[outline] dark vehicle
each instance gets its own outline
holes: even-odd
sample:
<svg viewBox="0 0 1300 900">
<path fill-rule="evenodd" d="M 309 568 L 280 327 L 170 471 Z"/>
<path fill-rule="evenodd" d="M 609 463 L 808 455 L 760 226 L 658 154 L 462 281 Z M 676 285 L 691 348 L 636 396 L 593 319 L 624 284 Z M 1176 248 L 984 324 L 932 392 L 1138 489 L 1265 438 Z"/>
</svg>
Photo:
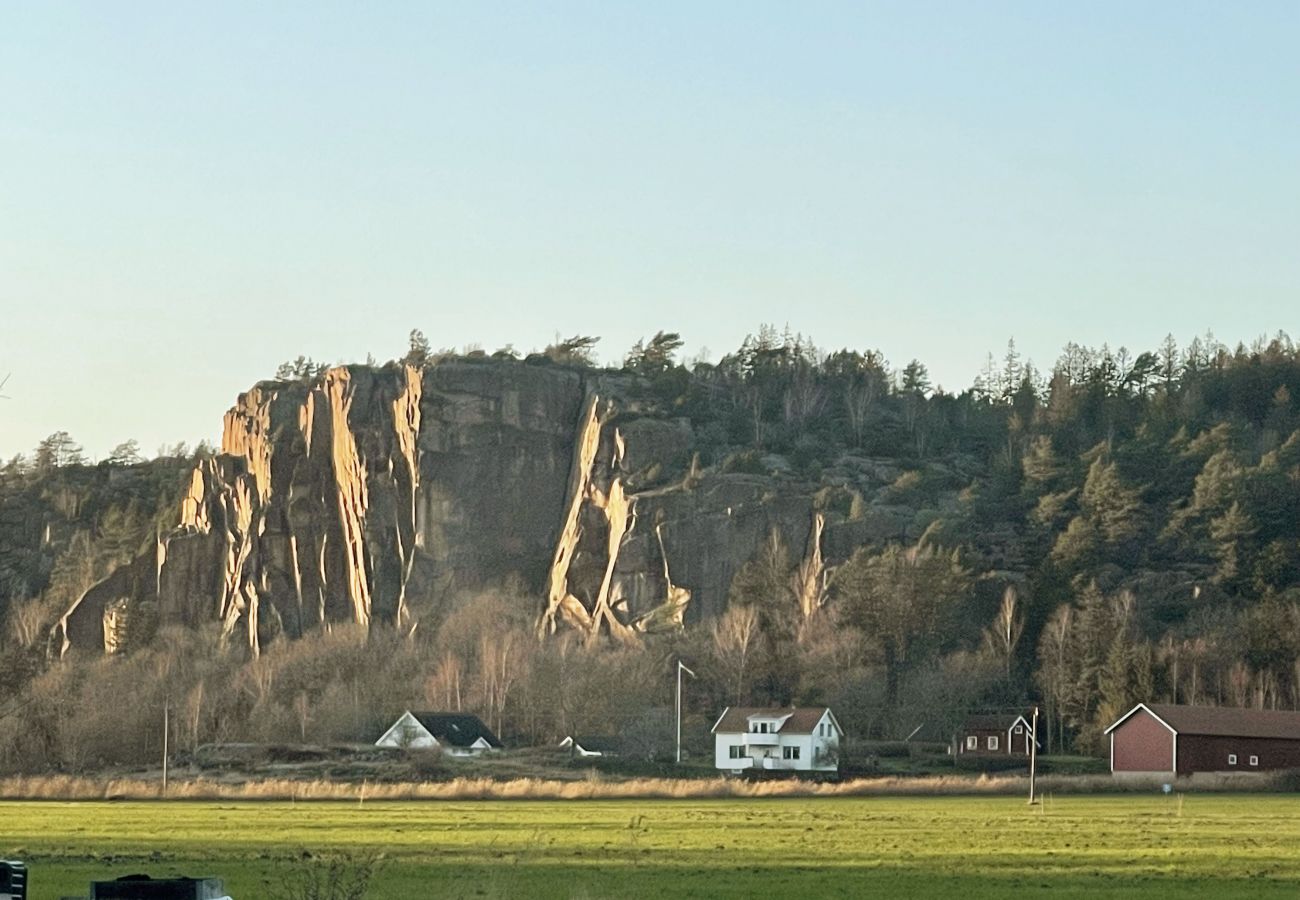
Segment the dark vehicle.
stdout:
<svg viewBox="0 0 1300 900">
<path fill-rule="evenodd" d="M 90 888 L 90 900 L 233 900 L 225 892 L 222 880 L 215 878 L 186 878 L 154 879 L 146 875 L 128 875 L 115 880 L 92 882 Z"/>
<path fill-rule="evenodd" d="M 8 861 L 0 861 L 0 900 L 27 900 L 27 874 L 26 867 L 22 862 Z"/>
</svg>

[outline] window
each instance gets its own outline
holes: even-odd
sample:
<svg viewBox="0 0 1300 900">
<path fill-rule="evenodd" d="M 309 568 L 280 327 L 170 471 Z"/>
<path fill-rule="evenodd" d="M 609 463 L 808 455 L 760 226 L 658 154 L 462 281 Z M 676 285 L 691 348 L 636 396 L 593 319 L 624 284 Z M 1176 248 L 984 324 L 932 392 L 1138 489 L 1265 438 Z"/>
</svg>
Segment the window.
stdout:
<svg viewBox="0 0 1300 900">
<path fill-rule="evenodd" d="M 1257 755 L 1251 755 L 1249 758 L 1249 766 L 1259 766 L 1259 759 Z"/>
<path fill-rule="evenodd" d="M 1014 728 L 1014 735 L 1018 736 L 1022 735 L 1024 731 L 1024 727 L 1021 725 L 1016 725 Z"/>
<path fill-rule="evenodd" d="M 971 735 L 966 738 L 966 749 L 971 750 L 978 750 L 978 737 L 974 735 Z"/>
<path fill-rule="evenodd" d="M 787 760 L 796 760 L 800 759 L 800 747 L 796 746 L 783 747 L 783 758 Z"/>
<path fill-rule="evenodd" d="M 987 740 L 987 750 L 998 750 L 999 746 L 999 740 L 997 736 L 989 736 Z"/>
<path fill-rule="evenodd" d="M 729 746 L 729 758 L 734 759 L 741 759 L 746 758 L 743 747 L 738 745 Z"/>
<path fill-rule="evenodd" d="M 1237 765 L 1237 754 L 1228 754 L 1228 765 Z"/>
<path fill-rule="evenodd" d="M 759 729 L 760 733 L 768 733 L 769 729 L 768 723 L 764 722 L 759 724 Z"/>
</svg>

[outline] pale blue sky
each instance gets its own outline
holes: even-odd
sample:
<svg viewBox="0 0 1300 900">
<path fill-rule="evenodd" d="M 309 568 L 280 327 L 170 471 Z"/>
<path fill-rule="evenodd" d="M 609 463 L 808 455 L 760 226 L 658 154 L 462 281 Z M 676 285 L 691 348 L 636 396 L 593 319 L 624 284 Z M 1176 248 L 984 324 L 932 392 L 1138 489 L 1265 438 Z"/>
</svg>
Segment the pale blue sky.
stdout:
<svg viewBox="0 0 1300 900">
<path fill-rule="evenodd" d="M 964 387 L 1011 335 L 1039 365 L 1049 365 L 1066 340 L 1149 349 L 1171 330 L 1182 340 L 1210 328 L 1228 342 L 1300 326 L 1300 3 L 663 3 L 626 4 L 172 3 L 7 3 L 0 12 L 0 373 L 13 371 L 0 406 L 0 456 L 28 450 L 45 434 L 66 428 L 96 456 L 133 436 L 151 453 L 161 442 L 215 437 L 233 396 L 299 352 L 327 361 L 399 356 L 411 327 L 422 327 L 434 345 L 539 348 L 559 333 L 599 334 L 608 361 L 655 329 L 676 330 L 716 359 L 762 322 L 787 323 L 827 347 L 878 347 L 897 365 L 919 356 L 947 388 Z"/>
</svg>

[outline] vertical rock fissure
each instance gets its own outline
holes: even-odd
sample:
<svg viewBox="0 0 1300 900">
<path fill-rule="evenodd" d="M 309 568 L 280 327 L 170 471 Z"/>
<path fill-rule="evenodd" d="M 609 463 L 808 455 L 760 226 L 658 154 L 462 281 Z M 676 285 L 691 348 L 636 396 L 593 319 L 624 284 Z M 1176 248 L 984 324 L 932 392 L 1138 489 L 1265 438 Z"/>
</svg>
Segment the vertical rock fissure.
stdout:
<svg viewBox="0 0 1300 900">
<path fill-rule="evenodd" d="M 597 491 L 593 491 L 592 501 L 604 514 L 609 529 L 606 547 L 606 565 L 601 584 L 592 610 L 591 621 L 588 627 L 590 637 L 598 634 L 603 623 L 612 635 L 625 642 L 636 642 L 635 632 L 618 620 L 610 604 L 610 597 L 614 575 L 623 541 L 628 532 L 634 500 L 625 494 L 620 477 L 614 476 L 607 494 L 602 495 Z M 614 442 L 616 467 L 622 463 L 623 441 L 616 429 Z"/>
<path fill-rule="evenodd" d="M 394 620 L 399 626 L 405 624 L 408 617 L 406 593 L 415 562 L 418 496 L 420 477 L 418 442 L 421 424 L 421 408 L 423 377 L 421 369 L 408 365 L 404 367 L 405 387 L 393 402 L 393 417 L 397 448 L 405 465 L 404 482 L 398 485 L 406 494 L 404 510 L 394 523 L 397 536 L 397 551 L 401 570 Z"/>
<path fill-rule="evenodd" d="M 555 633 L 560 618 L 584 631 L 590 631 L 593 620 L 581 603 L 569 590 L 568 575 L 581 535 L 581 515 L 583 503 L 589 493 L 592 470 L 599 447 L 601 424 L 598 410 L 600 399 L 596 393 L 590 392 L 583 403 L 578 422 L 571 464 L 565 517 L 562 524 L 549 574 L 546 606 L 538 622 L 539 635 L 543 636 Z"/>
<path fill-rule="evenodd" d="M 341 530 L 346 578 L 347 595 L 352 607 L 353 621 L 367 627 L 371 622 L 372 602 L 366 556 L 365 520 L 368 507 L 366 470 L 349 422 L 354 393 L 351 376 L 348 368 L 340 367 L 326 372 L 325 381 L 330 407 L 332 461 L 339 523 Z"/>
</svg>

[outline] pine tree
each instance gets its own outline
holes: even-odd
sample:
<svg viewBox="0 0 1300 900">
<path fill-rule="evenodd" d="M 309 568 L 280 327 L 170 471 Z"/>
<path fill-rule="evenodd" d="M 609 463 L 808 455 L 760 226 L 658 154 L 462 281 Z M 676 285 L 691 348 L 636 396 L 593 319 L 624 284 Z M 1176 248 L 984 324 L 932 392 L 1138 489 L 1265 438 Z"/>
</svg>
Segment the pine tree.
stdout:
<svg viewBox="0 0 1300 900">
<path fill-rule="evenodd" d="M 1235 585 L 1244 573 L 1244 564 L 1250 538 L 1255 534 L 1256 528 L 1250 516 L 1246 514 L 1239 502 L 1234 501 L 1225 513 L 1211 521 L 1209 531 L 1213 544 L 1213 552 L 1218 565 L 1216 576 L 1219 581 L 1227 585 Z"/>
<path fill-rule="evenodd" d="M 1136 538 L 1142 529 L 1144 513 L 1144 505 L 1139 490 L 1126 486 L 1120 476 L 1116 464 L 1099 457 L 1091 466 L 1081 494 L 1082 508 L 1095 526 L 1100 537 L 1112 548 L 1121 547 Z"/>
</svg>

